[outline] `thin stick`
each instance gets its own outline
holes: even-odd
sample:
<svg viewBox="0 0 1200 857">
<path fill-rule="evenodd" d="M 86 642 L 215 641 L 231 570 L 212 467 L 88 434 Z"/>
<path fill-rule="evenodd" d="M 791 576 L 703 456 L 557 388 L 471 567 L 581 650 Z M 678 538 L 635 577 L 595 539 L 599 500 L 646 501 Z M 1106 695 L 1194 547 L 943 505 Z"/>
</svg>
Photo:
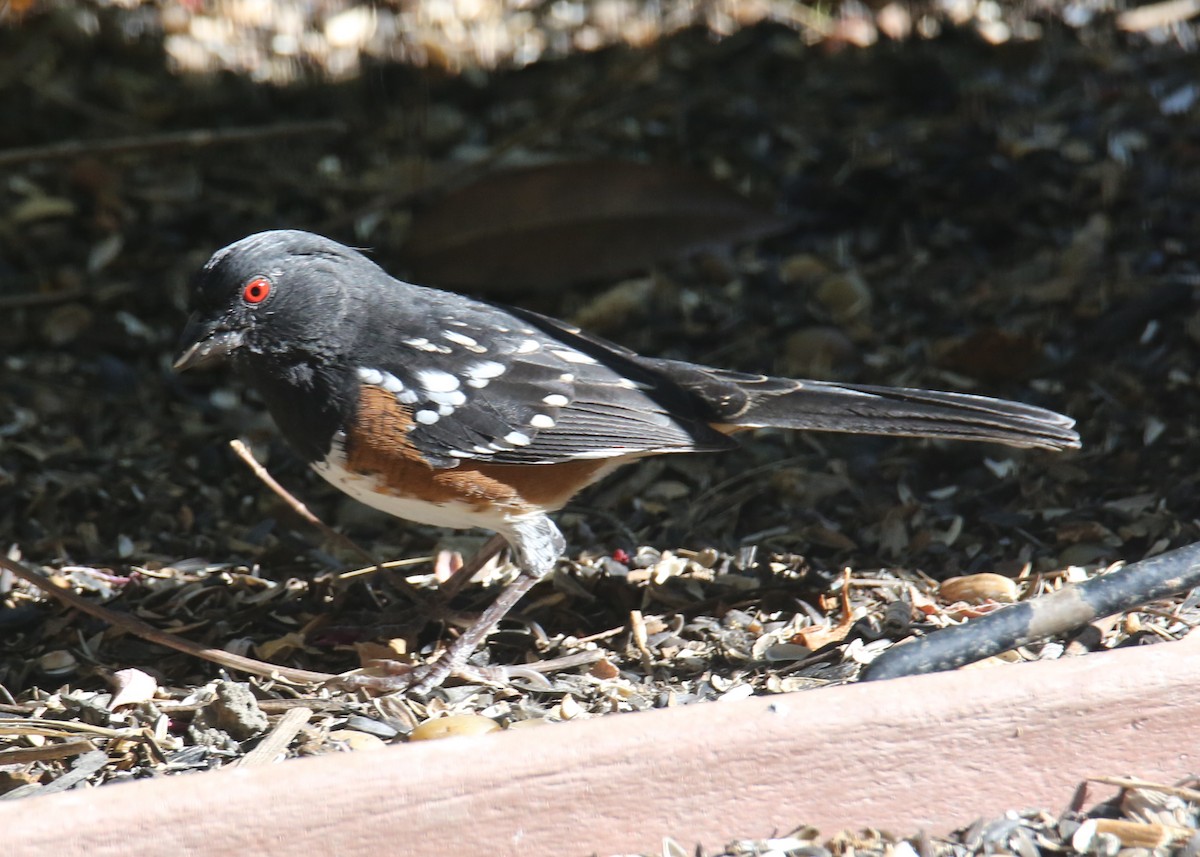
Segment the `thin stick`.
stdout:
<svg viewBox="0 0 1200 857">
<path fill-rule="evenodd" d="M 1090 781 L 1130 790 L 1134 789 L 1154 791 L 1194 802 L 1200 802 L 1200 791 L 1193 789 L 1176 786 L 1171 786 L 1138 779 L 1109 776 L 1095 776 L 1086 778 Z"/>
<path fill-rule="evenodd" d="M 176 148 L 200 148 L 256 141 L 278 137 L 287 137 L 317 134 L 342 134 L 347 130 L 346 123 L 336 120 L 280 123 L 262 126 L 222 129 L 203 129 L 97 140 L 71 140 L 40 146 L 0 150 L 0 168 L 27 162 L 68 159 L 84 155 L 108 155 Z"/>
<path fill-rule="evenodd" d="M 0 751 L 0 765 L 19 764 L 28 764 L 33 762 L 59 759 L 81 754 L 96 749 L 96 745 L 92 741 L 85 739 L 77 739 L 48 744 L 38 747 L 19 747 Z"/>
<path fill-rule="evenodd" d="M 229 442 L 232 449 L 254 474 L 260 480 L 289 506 L 297 515 L 320 531 L 326 538 L 334 541 L 355 552 L 378 571 L 382 571 L 383 567 L 372 554 L 345 535 L 332 528 L 321 520 L 273 478 L 263 465 L 258 462 L 245 444 L 238 438 Z M 430 612 L 439 612 L 437 606 L 422 592 L 402 577 L 398 577 L 394 580 L 398 588 L 419 607 Z"/>
<path fill-rule="evenodd" d="M 407 559 L 390 561 L 372 564 L 367 566 L 340 572 L 336 576 L 339 581 L 343 581 L 362 576 L 377 573 L 382 571 L 427 564 L 433 561 L 434 557 L 428 556 L 422 556 Z"/>
<path fill-rule="evenodd" d="M 54 305 L 82 299 L 88 294 L 80 288 L 56 292 L 30 292 L 5 296 L 0 296 L 0 309 L 5 310 L 37 307 Z"/>
<path fill-rule="evenodd" d="M 447 603 L 461 590 L 461 588 L 507 545 L 506 539 L 497 534 L 493 534 L 478 551 L 448 578 L 438 586 L 439 593 Z"/>
<path fill-rule="evenodd" d="M 262 482 L 287 504 L 297 515 L 316 528 L 327 538 L 337 542 L 358 554 L 377 569 L 379 565 L 374 556 L 351 539 L 323 522 L 302 503 L 277 482 L 271 474 L 258 462 L 245 444 L 239 439 L 234 439 L 229 442 L 230 447 L 255 475 Z"/>
<path fill-rule="evenodd" d="M 14 575 L 72 607 L 146 640 L 241 672 L 298 683 L 323 683 L 335 679 L 335 675 L 275 665 L 198 644 L 160 630 L 130 615 L 114 611 L 96 604 L 68 589 L 54 583 L 37 571 L 21 563 L 0 555 L 0 565 Z"/>
</svg>

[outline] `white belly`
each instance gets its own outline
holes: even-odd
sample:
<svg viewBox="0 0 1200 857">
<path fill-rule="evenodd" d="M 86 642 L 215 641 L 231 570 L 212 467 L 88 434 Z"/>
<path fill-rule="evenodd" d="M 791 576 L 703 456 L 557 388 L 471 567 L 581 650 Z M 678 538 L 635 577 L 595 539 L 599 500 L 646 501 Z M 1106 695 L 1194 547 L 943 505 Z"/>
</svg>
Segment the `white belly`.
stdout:
<svg viewBox="0 0 1200 857">
<path fill-rule="evenodd" d="M 456 502 L 434 504 L 398 496 L 379 489 L 379 482 L 373 477 L 350 472 L 343 467 L 344 457 L 335 449 L 326 460 L 312 465 L 313 470 L 334 486 L 357 501 L 396 517 L 422 524 L 457 529 L 480 527 L 494 531 L 505 531 L 509 518 L 501 513 L 480 511 L 468 504 Z"/>
<path fill-rule="evenodd" d="M 346 469 L 344 451 L 339 438 L 325 460 L 312 465 L 314 470 L 333 485 L 356 500 L 391 515 L 418 523 L 455 529 L 480 528 L 501 534 L 512 547 L 518 563 L 527 573 L 540 576 L 550 571 L 565 547 L 562 535 L 548 516 L 538 510 L 516 515 L 499 509 L 487 511 L 470 504 L 460 502 L 430 503 L 398 496 L 386 490 L 380 491 L 380 482 L 372 476 L 355 473 Z M 618 462 L 613 462 L 610 466 L 601 469 L 608 473 Z"/>
</svg>

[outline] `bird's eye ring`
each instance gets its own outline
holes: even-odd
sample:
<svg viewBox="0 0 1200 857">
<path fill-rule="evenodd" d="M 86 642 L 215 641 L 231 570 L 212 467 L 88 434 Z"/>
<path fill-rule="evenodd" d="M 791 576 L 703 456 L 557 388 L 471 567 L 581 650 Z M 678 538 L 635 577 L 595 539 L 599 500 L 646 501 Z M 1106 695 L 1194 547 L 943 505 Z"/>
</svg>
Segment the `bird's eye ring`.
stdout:
<svg viewBox="0 0 1200 857">
<path fill-rule="evenodd" d="M 248 281 L 243 288 L 242 297 L 245 303 L 253 305 L 261 303 L 270 295 L 272 287 L 270 281 L 263 277 L 255 277 Z"/>
</svg>

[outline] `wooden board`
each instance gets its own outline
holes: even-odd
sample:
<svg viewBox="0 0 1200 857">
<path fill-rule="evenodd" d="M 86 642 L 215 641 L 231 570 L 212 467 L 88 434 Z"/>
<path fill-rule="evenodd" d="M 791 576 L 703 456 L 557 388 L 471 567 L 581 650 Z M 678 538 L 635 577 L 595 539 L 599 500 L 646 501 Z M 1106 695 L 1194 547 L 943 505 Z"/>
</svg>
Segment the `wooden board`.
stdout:
<svg viewBox="0 0 1200 857">
<path fill-rule="evenodd" d="M 731 702 L 722 702 L 390 748 L 385 751 L 297 760 L 270 767 L 180 776 L 0 804 L 5 854 L 105 857 L 133 854 L 359 855 L 587 855 L 658 851 L 663 835 L 712 848 L 735 838 L 783 834 L 804 821 L 831 834 L 844 827 L 874 826 L 906 834 L 921 828 L 937 833 L 968 824 L 977 816 L 1029 805 L 1061 810 L 1087 775 L 1133 775 L 1168 782 L 1200 767 L 1194 743 L 1196 710 L 1200 710 L 1200 634 L 1182 642 L 1002 668 L 980 669 Z"/>
</svg>

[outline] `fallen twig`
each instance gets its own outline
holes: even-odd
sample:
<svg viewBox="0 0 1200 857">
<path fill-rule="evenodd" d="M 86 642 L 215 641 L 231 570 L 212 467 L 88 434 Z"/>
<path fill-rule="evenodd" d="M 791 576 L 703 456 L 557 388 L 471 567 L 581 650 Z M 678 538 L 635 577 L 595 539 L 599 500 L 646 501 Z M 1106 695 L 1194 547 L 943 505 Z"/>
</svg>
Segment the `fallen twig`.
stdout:
<svg viewBox="0 0 1200 857">
<path fill-rule="evenodd" d="M 386 567 L 377 561 L 374 556 L 351 539 L 323 522 L 302 503 L 274 479 L 262 464 L 256 460 L 247 446 L 239 439 L 230 440 L 230 446 L 242 461 L 250 468 L 254 475 L 287 504 L 297 515 L 320 531 L 327 538 L 337 542 L 360 555 L 378 571 L 382 571 Z M 441 613 L 439 606 L 433 603 L 431 599 L 402 577 L 396 577 L 395 582 L 397 587 L 419 607 L 432 613 Z"/>
<path fill-rule="evenodd" d="M 31 747 L 18 747 L 10 749 L 0 750 L 0 765 L 19 764 L 28 764 L 33 762 L 54 760 L 82 754 L 96 749 L 96 745 L 92 741 L 85 739 L 74 739 Z"/>
<path fill-rule="evenodd" d="M 77 289 L 55 292 L 30 292 L 18 294 L 0 296 L 0 310 L 6 310 L 47 306 L 55 305 L 81 299 L 88 294 L 83 290 Z"/>
<path fill-rule="evenodd" d="M 0 555 L 0 565 L 14 575 L 72 607 L 146 640 L 241 672 L 298 683 L 322 683 L 335 679 L 334 675 L 271 664 L 195 643 L 156 628 L 130 615 L 114 611 L 94 603 L 70 590 L 54 583 L 37 571 L 21 563 Z"/>
<path fill-rule="evenodd" d="M 480 549 L 448 578 L 439 585 L 438 590 L 445 602 L 453 598 L 460 590 L 468 582 L 494 557 L 507 546 L 507 541 L 501 536 L 494 533 L 483 545 Z"/>
<path fill-rule="evenodd" d="M 302 136 L 320 133 L 339 134 L 347 130 L 346 123 L 336 120 L 281 123 L 262 126 L 224 129 L 201 129 L 98 140 L 73 140 L 38 146 L 0 150 L 0 168 L 31 161 L 61 160 L 85 155 L 110 155 L 141 151 L 177 148 L 197 148 L 255 141 L 276 137 Z"/>
<path fill-rule="evenodd" d="M 380 565 L 370 552 L 360 546 L 347 536 L 326 524 L 274 479 L 264 466 L 258 462 L 244 442 L 239 439 L 233 439 L 228 443 L 237 456 L 247 465 L 254 475 L 287 504 L 296 514 L 319 530 L 325 537 L 338 543 L 357 553 L 378 570 Z"/>
<path fill-rule="evenodd" d="M 1118 29 L 1128 32 L 1144 32 L 1152 29 L 1165 27 L 1188 20 L 1200 13 L 1200 0 L 1166 0 L 1166 2 L 1159 2 L 1126 10 L 1115 16 Z"/>
<path fill-rule="evenodd" d="M 1200 802 L 1200 790 L 1176 786 L 1170 786 L 1140 779 L 1110 776 L 1096 776 L 1087 778 L 1090 781 L 1129 790 L 1135 789 L 1152 791 L 1194 802 Z"/>
</svg>

